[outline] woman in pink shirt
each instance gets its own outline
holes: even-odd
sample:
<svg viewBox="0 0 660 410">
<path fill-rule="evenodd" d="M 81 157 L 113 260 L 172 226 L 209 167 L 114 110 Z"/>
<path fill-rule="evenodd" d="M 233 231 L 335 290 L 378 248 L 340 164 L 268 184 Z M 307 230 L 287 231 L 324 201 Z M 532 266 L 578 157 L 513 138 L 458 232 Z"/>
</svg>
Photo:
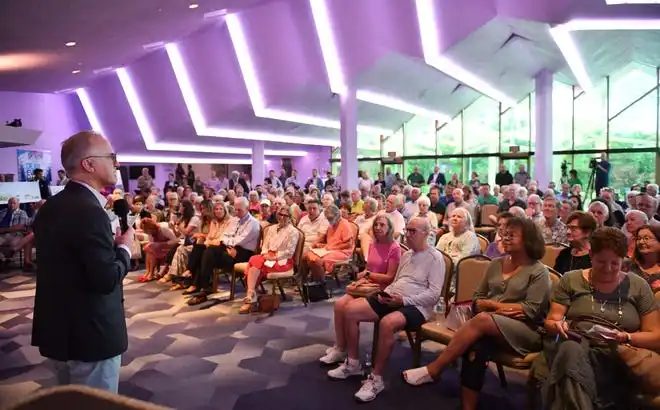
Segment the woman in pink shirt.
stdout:
<svg viewBox="0 0 660 410">
<path fill-rule="evenodd" d="M 394 225 L 390 217 L 385 214 L 380 214 L 374 218 L 372 230 L 375 239 L 370 245 L 366 269 L 358 275 L 358 281 L 349 286 L 358 286 L 362 284 L 371 283 L 377 284 L 381 290 L 386 288 L 393 281 L 397 271 L 402 251 L 397 241 L 394 240 Z M 347 294 L 335 302 L 334 311 L 334 316 L 336 339 L 335 345 L 327 350 L 326 355 L 319 359 L 323 364 L 332 364 L 346 359 L 346 336 L 344 312 L 349 304 L 357 299 Z"/>
</svg>

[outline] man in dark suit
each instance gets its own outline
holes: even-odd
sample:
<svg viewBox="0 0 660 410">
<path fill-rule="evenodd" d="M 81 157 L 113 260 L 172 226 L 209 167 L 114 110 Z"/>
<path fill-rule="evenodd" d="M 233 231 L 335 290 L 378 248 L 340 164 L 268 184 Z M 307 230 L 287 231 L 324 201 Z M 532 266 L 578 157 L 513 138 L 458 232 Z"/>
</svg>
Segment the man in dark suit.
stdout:
<svg viewBox="0 0 660 410">
<path fill-rule="evenodd" d="M 229 181 L 228 185 L 230 190 L 235 190 L 235 185 L 240 184 L 243 188 L 245 193 L 247 193 L 250 191 L 245 180 L 242 178 L 240 178 L 240 172 L 236 171 L 232 171 L 232 177 Z"/>
<path fill-rule="evenodd" d="M 436 165 L 434 168 L 434 172 L 433 173 L 429 175 L 427 182 L 428 185 L 432 184 L 432 183 L 436 185 L 442 190 L 446 184 L 446 179 L 444 173 L 440 172 L 440 167 Z"/>
<path fill-rule="evenodd" d="M 62 192 L 48 200 L 41 208 L 34 223 L 34 232 L 38 258 L 37 278 L 32 339 L 32 344 L 39 347 L 40 354 L 54 362 L 59 384 L 83 384 L 117 393 L 122 352 L 126 351 L 128 342 L 123 302 L 122 282 L 130 266 L 130 245 L 134 232 L 130 227 L 123 235 L 118 228 L 114 238 L 109 218 L 104 208 L 106 200 L 99 192 L 105 187 L 115 185 L 117 161 L 110 145 L 104 137 L 91 131 L 83 131 L 62 142 L 61 161 L 71 179 Z"/>
</svg>

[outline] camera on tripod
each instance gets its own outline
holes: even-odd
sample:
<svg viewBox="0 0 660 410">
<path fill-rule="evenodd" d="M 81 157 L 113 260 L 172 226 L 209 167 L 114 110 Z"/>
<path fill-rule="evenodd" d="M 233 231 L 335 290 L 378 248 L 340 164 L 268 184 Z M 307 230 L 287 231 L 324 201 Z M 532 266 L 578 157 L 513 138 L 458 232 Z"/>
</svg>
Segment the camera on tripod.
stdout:
<svg viewBox="0 0 660 410">
<path fill-rule="evenodd" d="M 589 163 L 589 168 L 593 169 L 597 167 L 598 163 L 599 162 L 597 158 L 592 158 Z"/>
</svg>

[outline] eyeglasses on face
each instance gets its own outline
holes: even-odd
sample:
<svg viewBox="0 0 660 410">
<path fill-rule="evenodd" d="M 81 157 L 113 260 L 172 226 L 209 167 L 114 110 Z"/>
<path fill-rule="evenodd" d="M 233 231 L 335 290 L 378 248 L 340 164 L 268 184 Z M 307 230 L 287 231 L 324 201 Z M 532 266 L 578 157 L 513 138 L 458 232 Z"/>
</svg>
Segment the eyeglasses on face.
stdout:
<svg viewBox="0 0 660 410">
<path fill-rule="evenodd" d="M 117 161 L 117 154 L 115 153 L 111 153 L 103 155 L 98 155 L 88 156 L 83 159 L 102 158 L 111 159 L 113 163 L 116 163 Z"/>
<path fill-rule="evenodd" d="M 645 242 L 647 243 L 657 241 L 655 237 L 651 236 L 639 236 L 636 238 L 637 242 Z"/>
</svg>

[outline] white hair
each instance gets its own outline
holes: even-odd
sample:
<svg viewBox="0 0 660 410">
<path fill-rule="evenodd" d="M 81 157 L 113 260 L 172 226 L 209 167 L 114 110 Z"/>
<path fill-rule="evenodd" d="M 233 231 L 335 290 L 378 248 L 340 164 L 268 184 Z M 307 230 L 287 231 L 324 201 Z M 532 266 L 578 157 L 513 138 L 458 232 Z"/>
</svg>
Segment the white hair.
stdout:
<svg viewBox="0 0 660 410">
<path fill-rule="evenodd" d="M 282 198 L 278 197 L 278 198 L 273 199 L 272 203 L 275 204 L 279 204 L 281 206 L 286 206 L 286 201 Z"/>
<path fill-rule="evenodd" d="M 215 202 L 222 202 L 224 201 L 224 197 L 221 195 L 217 194 L 213 196 L 212 199 Z"/>
<path fill-rule="evenodd" d="M 452 215 L 457 212 L 458 212 L 462 213 L 466 222 L 466 230 L 473 231 L 474 231 L 474 226 L 471 214 L 470 213 L 467 209 L 461 207 L 457 207 L 452 211 Z"/>
<path fill-rule="evenodd" d="M 364 201 L 363 208 L 369 206 L 372 211 L 377 211 L 378 207 L 378 203 L 376 199 L 372 198 L 369 198 Z"/>
<path fill-rule="evenodd" d="M 259 198 L 259 195 L 257 191 L 253 190 L 249 192 L 248 197 L 249 198 L 254 197 L 252 196 L 257 196 L 255 197 Z"/>
<path fill-rule="evenodd" d="M 238 206 L 245 208 L 246 210 L 249 206 L 249 203 L 246 197 L 238 197 L 234 200 L 234 204 L 235 208 L 240 207 Z"/>
<path fill-rule="evenodd" d="M 417 199 L 417 203 L 420 204 L 425 204 L 428 206 L 430 206 L 430 200 L 426 195 L 422 195 Z"/>
<path fill-rule="evenodd" d="M 527 216 L 524 209 L 520 207 L 516 206 L 512 206 L 514 207 L 509 208 L 509 212 L 513 215 L 517 217 L 524 218 L 528 217 Z"/>
<path fill-rule="evenodd" d="M 418 187 L 412 187 L 411 191 L 410 189 L 411 193 L 413 192 L 417 192 L 421 194 L 421 189 Z"/>
<path fill-rule="evenodd" d="M 527 197 L 528 203 L 530 199 L 533 199 L 539 202 L 541 201 L 541 198 L 536 194 L 532 194 Z"/>
<path fill-rule="evenodd" d="M 648 223 L 649 218 L 648 218 L 647 214 L 641 211 L 632 209 L 628 211 L 625 216 L 625 220 L 627 221 L 629 216 L 634 214 L 640 216 L 644 220 L 644 224 Z"/>
<path fill-rule="evenodd" d="M 232 171 L 231 175 L 234 177 L 240 177 L 240 172 L 235 170 L 233 171 Z"/>
<path fill-rule="evenodd" d="M 598 206 L 602 207 L 603 211 L 606 216 L 609 216 L 609 209 L 607 205 L 602 202 L 598 201 L 594 201 L 592 202 L 591 202 L 588 208 L 589 212 L 592 208 L 593 207 Z"/>
</svg>

